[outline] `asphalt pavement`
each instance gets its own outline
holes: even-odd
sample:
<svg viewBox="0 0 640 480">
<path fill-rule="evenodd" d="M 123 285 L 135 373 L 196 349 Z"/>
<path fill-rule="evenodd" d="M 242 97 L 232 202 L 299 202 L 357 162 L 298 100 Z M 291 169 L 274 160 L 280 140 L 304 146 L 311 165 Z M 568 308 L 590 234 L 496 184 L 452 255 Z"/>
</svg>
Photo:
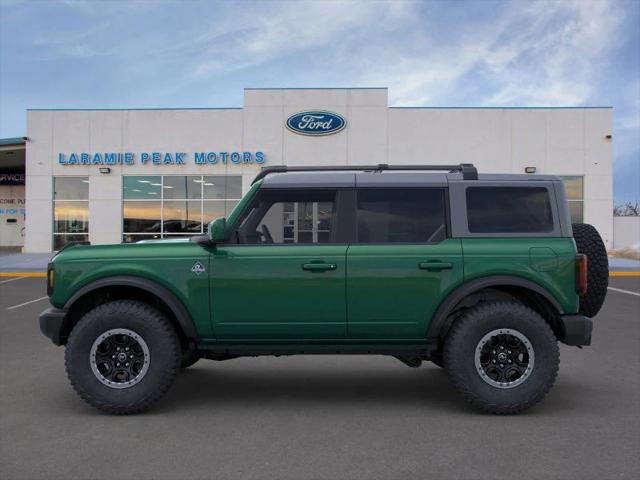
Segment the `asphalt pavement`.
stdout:
<svg viewBox="0 0 640 480">
<path fill-rule="evenodd" d="M 612 278 L 607 303 L 595 321 L 593 345 L 582 350 L 562 345 L 560 373 L 555 386 L 543 402 L 520 416 L 495 416 L 479 413 L 467 406 L 450 385 L 444 372 L 430 363 L 412 370 L 393 358 L 370 356 L 312 356 L 248 358 L 223 362 L 201 361 L 180 375 L 168 395 L 147 414 L 123 417 L 105 415 L 86 405 L 72 390 L 64 373 L 63 351 L 39 333 L 37 315 L 48 306 L 43 278 L 0 278 L 0 478 L 5 479 L 247 479 L 411 479 L 415 478 L 506 479 L 637 479 L 640 465 L 640 277 Z"/>
</svg>

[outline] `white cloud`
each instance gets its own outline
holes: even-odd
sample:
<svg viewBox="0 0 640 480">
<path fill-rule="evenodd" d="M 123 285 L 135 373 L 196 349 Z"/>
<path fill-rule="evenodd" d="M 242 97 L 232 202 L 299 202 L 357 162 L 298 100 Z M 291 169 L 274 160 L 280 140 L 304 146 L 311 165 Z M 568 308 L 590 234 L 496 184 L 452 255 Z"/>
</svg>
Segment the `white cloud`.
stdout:
<svg viewBox="0 0 640 480">
<path fill-rule="evenodd" d="M 337 50 L 342 42 L 351 32 L 360 28 L 367 28 L 378 18 L 389 20 L 395 18 L 400 19 L 406 15 L 406 6 L 400 2 L 342 1 L 312 1 L 279 3 L 265 2 L 251 11 L 243 9 L 234 13 L 232 22 L 213 20 L 208 32 L 195 39 L 195 44 L 203 46 L 204 50 L 193 70 L 193 76 L 201 78 L 243 69 L 264 64 L 295 53 L 302 55 L 313 55 L 318 48 L 325 47 Z M 366 37 L 362 36 L 353 42 L 367 41 Z"/>
<path fill-rule="evenodd" d="M 570 2 L 539 2 L 510 4 L 509 8 L 493 17 L 489 23 L 466 25 L 461 41 L 451 38 L 434 40 L 435 48 L 425 49 L 423 54 L 408 57 L 391 44 L 383 56 L 401 58 L 391 71 L 381 66 L 363 74 L 362 81 L 389 84 L 392 104 L 399 106 L 449 102 L 453 98 L 460 102 L 466 102 L 462 80 L 480 87 L 482 96 L 474 95 L 476 104 L 492 106 L 507 105 L 580 105 L 589 100 L 594 92 L 596 76 L 607 51 L 613 48 L 622 13 L 607 2 L 574 1 Z M 421 41 L 428 46 L 431 40 L 426 32 Z"/>
<path fill-rule="evenodd" d="M 488 104 L 506 104 L 526 102 L 533 105 L 581 105 L 591 97 L 595 86 L 595 75 L 603 59 L 603 54 L 613 46 L 616 38 L 615 31 L 621 20 L 619 12 L 607 2 L 576 1 L 560 3 L 533 3 L 524 14 L 531 22 L 528 28 L 524 28 L 505 43 L 492 46 L 489 58 L 495 60 L 493 64 L 486 62 L 490 68 L 489 79 L 498 85 L 497 91 L 486 99 Z M 511 51 L 505 61 L 499 58 L 502 50 Z"/>
</svg>

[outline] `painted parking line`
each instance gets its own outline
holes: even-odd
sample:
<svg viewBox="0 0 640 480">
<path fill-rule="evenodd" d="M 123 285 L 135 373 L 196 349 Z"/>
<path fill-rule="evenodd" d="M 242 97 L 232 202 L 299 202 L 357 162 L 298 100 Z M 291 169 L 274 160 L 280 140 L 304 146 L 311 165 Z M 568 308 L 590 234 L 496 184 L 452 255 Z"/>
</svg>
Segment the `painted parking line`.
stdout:
<svg viewBox="0 0 640 480">
<path fill-rule="evenodd" d="M 611 277 L 640 277 L 640 271 L 614 271 L 609 273 L 610 278 Z"/>
<path fill-rule="evenodd" d="M 49 298 L 46 296 L 43 297 L 26 302 L 25 302 L 21 304 L 15 305 L 7 308 L 7 310 L 11 310 L 37 302 L 47 299 Z"/>
<path fill-rule="evenodd" d="M 635 292 L 627 290 L 611 287 L 606 287 L 610 290 L 618 292 L 632 295 L 640 297 L 640 293 Z"/>
<path fill-rule="evenodd" d="M 0 281 L 0 284 L 8 283 L 14 281 L 26 278 L 28 278 L 23 276 L 21 277 L 17 277 L 11 278 L 7 280 Z"/>
<path fill-rule="evenodd" d="M 42 277 L 42 278 L 46 277 L 46 272 L 0 272 L 0 277 Z"/>
</svg>

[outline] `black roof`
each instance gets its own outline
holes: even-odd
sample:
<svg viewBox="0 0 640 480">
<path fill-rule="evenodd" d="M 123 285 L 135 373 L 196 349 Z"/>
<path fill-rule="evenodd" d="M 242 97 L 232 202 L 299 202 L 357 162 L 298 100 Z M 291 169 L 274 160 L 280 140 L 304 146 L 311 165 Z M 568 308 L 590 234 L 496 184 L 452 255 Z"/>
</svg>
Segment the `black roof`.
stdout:
<svg viewBox="0 0 640 480">
<path fill-rule="evenodd" d="M 462 171 L 455 171 L 449 166 L 418 166 L 390 166 L 386 168 L 379 169 L 367 166 L 288 167 L 284 166 L 266 167 L 256 178 L 253 183 L 263 179 L 263 188 L 323 188 L 328 187 L 339 188 L 375 186 L 398 187 L 438 186 L 445 186 L 451 182 L 498 181 L 558 181 L 558 177 L 546 175 L 516 174 L 484 174 L 478 175 L 474 167 L 475 174 Z"/>
</svg>

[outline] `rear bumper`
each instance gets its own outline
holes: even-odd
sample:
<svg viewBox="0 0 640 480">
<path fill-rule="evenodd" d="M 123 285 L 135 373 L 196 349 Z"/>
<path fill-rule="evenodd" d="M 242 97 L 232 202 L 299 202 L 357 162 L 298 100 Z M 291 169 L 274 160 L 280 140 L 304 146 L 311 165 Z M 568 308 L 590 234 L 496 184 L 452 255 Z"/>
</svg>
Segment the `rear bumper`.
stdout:
<svg viewBox="0 0 640 480">
<path fill-rule="evenodd" d="M 593 326 L 593 322 L 591 318 L 580 315 L 566 315 L 561 317 L 564 333 L 564 338 L 563 343 L 572 346 L 585 346 L 591 344 L 591 339 Z"/>
<path fill-rule="evenodd" d="M 40 327 L 41 332 L 56 345 L 62 345 L 65 339 L 63 339 L 61 333 L 65 318 L 67 314 L 67 311 L 51 307 L 42 312 L 39 317 Z"/>
</svg>

